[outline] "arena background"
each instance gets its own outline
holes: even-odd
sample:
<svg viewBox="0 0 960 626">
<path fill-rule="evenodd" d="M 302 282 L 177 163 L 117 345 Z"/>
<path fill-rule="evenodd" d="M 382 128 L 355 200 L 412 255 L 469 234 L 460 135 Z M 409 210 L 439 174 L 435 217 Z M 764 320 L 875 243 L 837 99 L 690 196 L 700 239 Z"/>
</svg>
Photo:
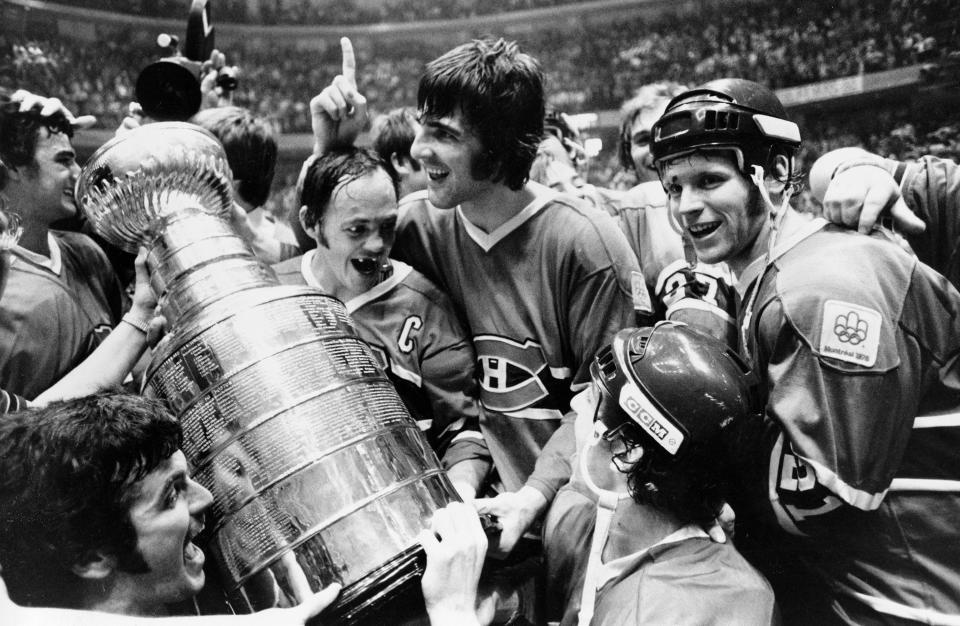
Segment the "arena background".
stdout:
<svg viewBox="0 0 960 626">
<path fill-rule="evenodd" d="M 550 105 L 575 117 L 597 154 L 590 160 L 589 183 L 624 188 L 633 183 L 615 161 L 619 105 L 644 83 L 669 79 L 691 84 L 722 76 L 740 76 L 772 85 L 800 127 L 806 142 L 802 160 L 806 165 L 826 150 L 845 145 L 861 145 L 883 154 L 904 158 L 926 153 L 957 158 L 960 154 L 958 105 L 960 101 L 960 3 L 944 0 L 811 0 L 784 2 L 749 0 L 599 0 L 588 2 L 560 0 L 211 0 L 217 47 L 242 71 L 234 102 L 271 119 L 281 133 L 280 164 L 268 209 L 278 213 L 291 203 L 296 172 L 310 148 L 308 101 L 340 70 L 339 37 L 350 36 L 357 51 L 358 81 L 374 113 L 415 103 L 417 79 L 424 64 L 452 46 L 477 36 L 490 34 L 513 39 L 540 60 L 545 71 Z M 60 97 L 74 113 L 97 115 L 98 127 L 78 134 L 74 141 L 82 159 L 109 138 L 124 115 L 139 71 L 162 54 L 155 41 L 160 32 L 183 36 L 189 0 L 76 0 L 59 4 L 34 0 L 2 0 L 0 7 L 0 85 Z"/>
</svg>

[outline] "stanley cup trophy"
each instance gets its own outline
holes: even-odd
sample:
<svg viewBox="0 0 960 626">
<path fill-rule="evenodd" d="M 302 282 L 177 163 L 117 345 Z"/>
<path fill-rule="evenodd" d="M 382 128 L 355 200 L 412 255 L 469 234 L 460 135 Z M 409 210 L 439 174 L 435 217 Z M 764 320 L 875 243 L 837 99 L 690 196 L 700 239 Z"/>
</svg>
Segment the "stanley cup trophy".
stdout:
<svg viewBox="0 0 960 626">
<path fill-rule="evenodd" d="M 168 322 L 168 334 L 155 350 L 147 375 L 148 391 L 165 401 L 178 414 L 184 431 L 183 449 L 198 481 L 213 493 L 214 503 L 208 519 L 209 547 L 233 611 L 251 612 L 283 600 L 294 603 L 330 583 L 339 582 L 345 587 L 329 614 L 350 624 L 364 619 L 418 582 L 423 556 L 416 539 L 434 512 L 458 497 L 435 456 L 367 345 L 359 339 L 342 303 L 311 288 L 281 286 L 268 266 L 263 265 L 229 223 L 232 206 L 231 174 L 221 145 L 209 132 L 187 123 L 150 124 L 108 142 L 91 157 L 78 182 L 78 200 L 100 236 L 130 253 L 146 245 L 153 284 Z"/>
</svg>

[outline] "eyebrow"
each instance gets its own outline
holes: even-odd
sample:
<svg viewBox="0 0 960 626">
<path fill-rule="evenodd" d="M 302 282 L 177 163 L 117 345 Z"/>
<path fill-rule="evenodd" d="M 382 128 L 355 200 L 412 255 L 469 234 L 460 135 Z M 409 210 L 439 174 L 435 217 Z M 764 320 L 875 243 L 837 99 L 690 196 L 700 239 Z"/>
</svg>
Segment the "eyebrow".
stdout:
<svg viewBox="0 0 960 626">
<path fill-rule="evenodd" d="M 165 497 L 168 492 L 173 486 L 177 482 L 181 480 L 185 481 L 188 473 L 183 469 L 179 469 L 169 476 L 168 476 L 159 492 L 157 497 L 153 503 L 157 505 L 162 505 Z"/>
<path fill-rule="evenodd" d="M 460 129 L 447 123 L 446 123 L 439 119 L 428 119 L 422 125 L 439 128 L 459 137 L 463 134 Z"/>
</svg>

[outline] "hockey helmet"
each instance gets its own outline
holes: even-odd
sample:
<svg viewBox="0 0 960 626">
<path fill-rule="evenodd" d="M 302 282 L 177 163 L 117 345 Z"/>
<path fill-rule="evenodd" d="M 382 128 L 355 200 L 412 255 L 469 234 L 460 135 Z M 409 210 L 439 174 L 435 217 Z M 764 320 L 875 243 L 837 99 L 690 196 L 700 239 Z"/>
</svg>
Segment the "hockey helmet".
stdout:
<svg viewBox="0 0 960 626">
<path fill-rule="evenodd" d="M 678 95 L 671 100 L 664 114 L 653 126 L 651 152 L 655 163 L 661 171 L 665 162 L 694 151 L 709 148 L 732 148 L 737 153 L 740 168 L 749 177 L 755 164 L 769 171 L 771 159 L 779 153 L 792 158 L 801 144 L 799 127 L 788 119 L 783 105 L 770 89 L 753 81 L 734 78 L 726 78 L 712 81 Z"/>
<path fill-rule="evenodd" d="M 608 433 L 617 433 L 642 445 L 655 444 L 675 458 L 681 458 L 694 444 L 708 444 L 739 421 L 757 417 L 761 411 L 758 381 L 738 355 L 722 341 L 701 333 L 682 323 L 666 321 L 652 327 L 624 329 L 616 334 L 611 344 L 599 350 L 591 365 L 591 375 L 600 395 L 596 419 L 603 421 Z"/>
</svg>

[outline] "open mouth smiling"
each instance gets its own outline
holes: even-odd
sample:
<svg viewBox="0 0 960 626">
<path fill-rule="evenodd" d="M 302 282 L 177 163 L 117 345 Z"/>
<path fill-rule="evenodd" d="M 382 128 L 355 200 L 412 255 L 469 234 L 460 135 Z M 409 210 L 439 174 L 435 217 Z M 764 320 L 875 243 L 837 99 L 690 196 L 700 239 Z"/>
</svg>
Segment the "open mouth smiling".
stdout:
<svg viewBox="0 0 960 626">
<path fill-rule="evenodd" d="M 349 260 L 358 273 L 368 276 L 370 276 L 376 273 L 380 268 L 380 264 L 376 258 L 372 257 L 362 257 Z"/>
<path fill-rule="evenodd" d="M 713 233 L 720 227 L 721 223 L 720 221 L 713 221 L 694 224 L 688 226 L 687 229 L 691 236 L 697 239 L 706 237 Z"/>
</svg>

